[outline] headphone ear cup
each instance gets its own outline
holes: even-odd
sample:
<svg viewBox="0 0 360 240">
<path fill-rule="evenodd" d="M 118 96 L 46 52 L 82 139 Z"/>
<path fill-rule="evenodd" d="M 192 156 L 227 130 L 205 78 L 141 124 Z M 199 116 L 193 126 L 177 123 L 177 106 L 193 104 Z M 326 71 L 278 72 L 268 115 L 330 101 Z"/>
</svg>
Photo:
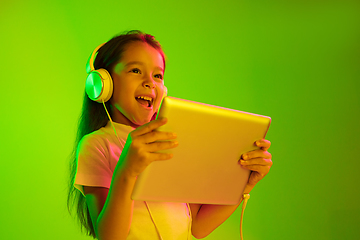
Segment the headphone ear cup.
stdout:
<svg viewBox="0 0 360 240">
<path fill-rule="evenodd" d="M 85 89 L 88 96 L 91 100 L 101 103 L 102 102 L 106 102 L 111 98 L 113 91 L 113 82 L 111 76 L 107 70 L 105 69 L 99 69 L 97 70 L 91 71 L 88 76 L 87 76 Z"/>
</svg>

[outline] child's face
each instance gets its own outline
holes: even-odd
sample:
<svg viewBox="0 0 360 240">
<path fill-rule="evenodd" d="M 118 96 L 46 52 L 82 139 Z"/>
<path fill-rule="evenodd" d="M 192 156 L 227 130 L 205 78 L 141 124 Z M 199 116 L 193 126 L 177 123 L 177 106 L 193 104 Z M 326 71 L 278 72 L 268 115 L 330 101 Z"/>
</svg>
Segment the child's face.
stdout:
<svg viewBox="0 0 360 240">
<path fill-rule="evenodd" d="M 152 117 L 157 111 L 161 102 L 164 90 L 164 84 L 163 80 L 164 70 L 164 64 L 162 55 L 154 48 L 146 43 L 138 41 L 128 45 L 119 63 L 115 65 L 111 75 L 114 83 L 114 90 L 110 102 L 114 108 L 114 121 L 116 122 L 135 127 L 142 125 L 150 121 Z"/>
</svg>

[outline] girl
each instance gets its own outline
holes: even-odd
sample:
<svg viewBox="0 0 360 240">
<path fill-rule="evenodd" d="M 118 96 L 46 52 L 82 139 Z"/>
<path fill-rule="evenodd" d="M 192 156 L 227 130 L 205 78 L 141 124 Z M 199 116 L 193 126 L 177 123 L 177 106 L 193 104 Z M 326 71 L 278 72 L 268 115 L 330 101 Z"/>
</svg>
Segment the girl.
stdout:
<svg viewBox="0 0 360 240">
<path fill-rule="evenodd" d="M 131 195 L 137 177 L 151 162 L 171 159 L 172 155 L 158 152 L 165 149 L 174 148 L 178 145 L 175 133 L 155 131 L 158 127 L 166 124 L 166 119 L 154 120 L 162 98 L 166 90 L 163 79 L 165 67 L 165 57 L 160 45 L 153 36 L 137 31 L 131 31 L 125 34 L 113 38 L 99 49 L 94 64 L 95 69 L 106 69 L 113 84 L 113 90 L 110 89 L 109 102 L 106 98 L 103 103 L 94 102 L 85 94 L 71 169 L 70 189 L 68 199 L 68 207 L 76 205 L 77 214 L 82 226 L 86 228 L 88 235 L 102 240 L 107 239 L 115 240 L 119 239 L 191 239 L 191 234 L 197 238 L 203 238 L 209 234 L 229 217 L 236 209 L 242 200 L 235 206 L 207 205 L 179 203 L 164 203 L 133 201 Z M 252 170 L 245 192 L 249 193 L 252 189 L 269 171 L 272 164 L 271 155 L 267 150 L 270 146 L 270 142 L 263 139 L 254 143 L 261 149 L 244 154 L 239 161 L 240 166 Z M 108 122 L 110 117 L 114 123 Z M 106 112 L 109 109 L 109 118 Z"/>
</svg>

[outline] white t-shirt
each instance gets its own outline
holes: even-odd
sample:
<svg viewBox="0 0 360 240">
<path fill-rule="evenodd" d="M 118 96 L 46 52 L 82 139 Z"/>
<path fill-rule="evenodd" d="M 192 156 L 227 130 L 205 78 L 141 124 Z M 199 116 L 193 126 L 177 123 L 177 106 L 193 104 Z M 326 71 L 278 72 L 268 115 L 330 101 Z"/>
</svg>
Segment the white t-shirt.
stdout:
<svg viewBox="0 0 360 240">
<path fill-rule="evenodd" d="M 83 137 L 79 144 L 77 151 L 77 159 L 78 163 L 75 181 L 75 187 L 83 193 L 83 186 L 103 187 L 110 188 L 111 181 L 113 173 L 129 133 L 135 129 L 132 127 L 116 123 L 114 124 L 119 140 L 118 140 L 110 123 L 110 121 L 106 126 Z M 150 210 L 153 219 L 163 239 L 170 240 L 181 240 L 192 239 L 191 234 L 191 222 L 190 211 L 186 203 L 146 202 Z M 145 202 L 141 201 L 134 201 L 133 215 L 129 234 L 127 240 L 154 240 L 159 238 L 147 208 Z"/>
</svg>

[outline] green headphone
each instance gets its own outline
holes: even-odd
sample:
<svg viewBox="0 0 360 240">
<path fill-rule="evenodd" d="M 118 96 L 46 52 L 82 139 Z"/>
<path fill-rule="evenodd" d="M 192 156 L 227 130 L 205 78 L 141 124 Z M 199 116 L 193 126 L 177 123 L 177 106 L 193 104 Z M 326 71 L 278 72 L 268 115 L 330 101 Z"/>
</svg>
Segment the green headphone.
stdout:
<svg viewBox="0 0 360 240">
<path fill-rule="evenodd" d="M 86 65 L 86 70 L 88 74 L 86 81 L 85 88 L 87 94 L 90 99 L 99 103 L 106 102 L 110 99 L 113 93 L 113 81 L 109 72 L 105 69 L 99 69 L 95 70 L 94 66 L 94 62 L 95 54 L 97 53 L 98 49 L 102 47 L 105 43 L 103 43 L 96 48 L 91 55 Z M 167 97 L 167 89 L 164 85 L 164 92 L 162 98 Z"/>
<path fill-rule="evenodd" d="M 102 102 L 107 102 L 111 98 L 113 91 L 113 82 L 110 73 L 105 69 L 99 69 L 95 70 L 94 65 L 94 61 L 95 55 L 100 47 L 101 47 L 106 43 L 103 43 L 96 48 L 91 55 L 88 61 L 86 66 L 86 70 L 88 74 L 86 81 L 85 89 L 88 96 L 91 100 L 101 103 Z"/>
</svg>

